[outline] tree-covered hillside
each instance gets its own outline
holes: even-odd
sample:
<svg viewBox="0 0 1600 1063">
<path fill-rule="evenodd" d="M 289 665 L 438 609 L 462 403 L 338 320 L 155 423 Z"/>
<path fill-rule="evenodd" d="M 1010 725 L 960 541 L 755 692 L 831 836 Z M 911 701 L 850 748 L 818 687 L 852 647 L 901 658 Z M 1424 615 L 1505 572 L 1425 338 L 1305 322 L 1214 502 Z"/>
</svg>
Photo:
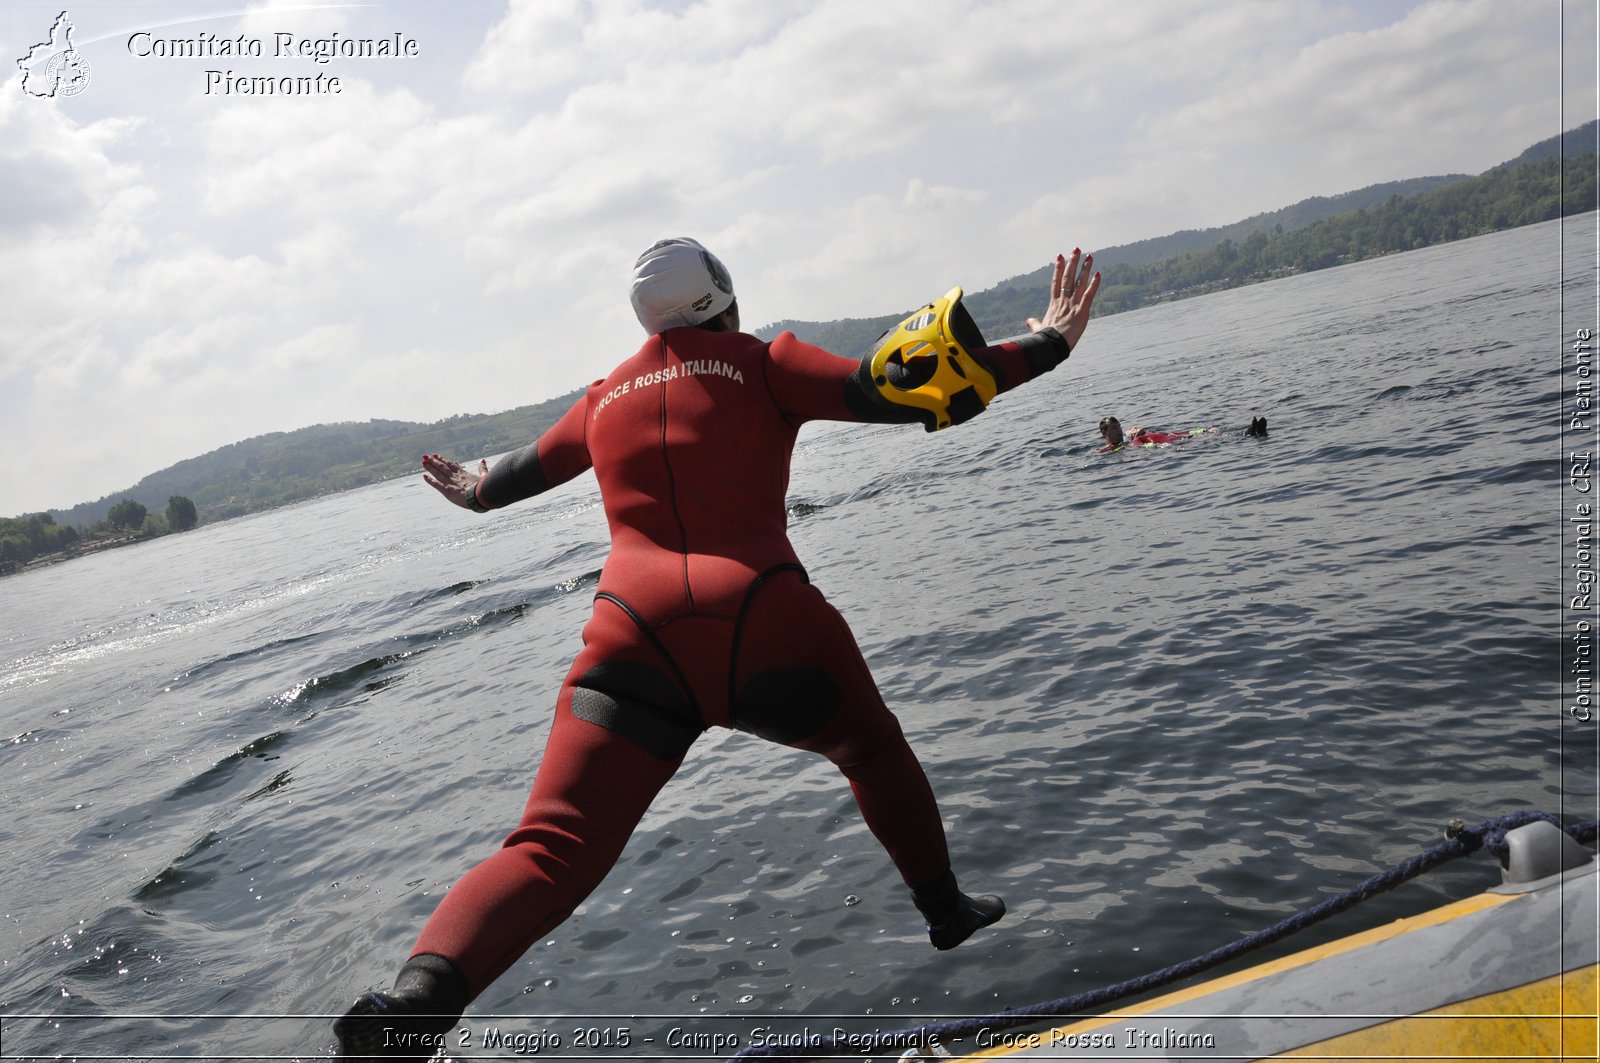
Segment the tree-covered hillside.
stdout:
<svg viewBox="0 0 1600 1063">
<path fill-rule="evenodd" d="M 1596 209 L 1596 156 L 1591 154 L 1575 159 L 1548 158 L 1507 170 L 1498 169 L 1409 198 L 1393 197 L 1381 205 L 1330 218 L 1294 231 L 1257 232 L 1239 243 L 1228 238 L 1208 249 L 1145 265 L 1122 264 L 1105 267 L 1096 313 L 1112 314 L 1144 306 L 1530 224 Z M 1040 294 L 1048 283 L 1047 271 L 1041 270 L 971 299 L 970 308 L 987 336 L 1017 331 L 1017 322 L 1039 313 Z"/>
<path fill-rule="evenodd" d="M 1096 256 L 1104 278 L 1095 313 L 1106 314 L 1597 209 L 1596 121 L 1530 147 L 1516 158 L 1475 177 L 1439 177 L 1375 186 L 1342 196 L 1311 199 L 1222 228 L 1188 232 L 1111 249 Z M 461 415 L 430 424 L 389 421 L 329 424 L 248 439 L 154 473 L 127 490 L 67 510 L 0 520 L 0 572 L 39 554 L 76 551 L 121 536 L 147 536 L 263 510 L 412 473 L 423 453 L 440 452 L 463 457 L 504 453 L 537 437 L 575 400 L 577 392 L 495 415 Z M 1018 333 L 1044 306 L 1049 269 L 1045 267 L 967 296 L 967 305 L 985 335 L 995 339 Z M 880 317 L 822 322 L 780 322 L 757 331 L 767 339 L 786 328 L 826 348 L 854 357 L 914 308 L 906 307 Z"/>
<path fill-rule="evenodd" d="M 422 454 L 437 452 L 465 457 L 495 455 L 526 444 L 552 424 L 576 400 L 577 390 L 555 399 L 491 415 L 460 415 L 429 424 L 382 420 L 328 424 L 254 437 L 179 463 L 146 477 L 128 490 L 51 515 L 59 523 L 85 528 L 104 518 L 116 502 L 128 497 L 153 509 L 165 507 L 170 496 L 184 496 L 193 501 L 204 524 L 385 480 L 416 471 Z"/>
<path fill-rule="evenodd" d="M 1235 225 L 1211 230 L 1208 246 L 1152 263 L 1102 253 L 1095 255 L 1104 279 L 1094 312 L 1105 315 L 1382 255 L 1404 251 L 1597 209 L 1597 158 L 1593 151 L 1598 123 L 1593 122 L 1533 146 L 1511 161 L 1475 177 L 1449 179 L 1407 196 L 1395 191 L 1379 202 L 1295 227 L 1275 221 L 1270 229 L 1255 228 L 1242 240 L 1226 234 L 1239 231 Z M 965 297 L 966 305 L 986 337 L 997 339 L 1022 332 L 1025 320 L 1043 310 L 1050 268 L 1046 266 Z M 767 338 L 787 327 L 803 338 L 844 355 L 859 355 L 887 328 L 915 309 L 910 307 L 881 317 L 820 323 L 787 321 L 758 331 Z M 1298 205 L 1257 218 L 1302 217 Z M 1588 154 L 1562 156 L 1562 146 L 1587 146 Z"/>
</svg>

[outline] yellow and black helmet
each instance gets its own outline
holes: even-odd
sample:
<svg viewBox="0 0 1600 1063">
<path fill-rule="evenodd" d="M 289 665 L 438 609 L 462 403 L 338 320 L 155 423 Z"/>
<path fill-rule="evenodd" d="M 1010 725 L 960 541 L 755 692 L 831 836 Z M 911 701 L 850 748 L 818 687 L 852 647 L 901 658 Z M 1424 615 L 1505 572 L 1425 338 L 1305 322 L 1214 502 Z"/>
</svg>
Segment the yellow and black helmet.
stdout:
<svg viewBox="0 0 1600 1063">
<path fill-rule="evenodd" d="M 894 405 L 911 408 L 930 432 L 965 422 L 983 411 L 998 391 L 995 375 L 976 355 L 987 347 L 983 335 L 962 303 L 963 289 L 956 286 L 939 299 L 923 307 L 879 337 L 865 364 L 869 378 L 880 396 Z"/>
</svg>

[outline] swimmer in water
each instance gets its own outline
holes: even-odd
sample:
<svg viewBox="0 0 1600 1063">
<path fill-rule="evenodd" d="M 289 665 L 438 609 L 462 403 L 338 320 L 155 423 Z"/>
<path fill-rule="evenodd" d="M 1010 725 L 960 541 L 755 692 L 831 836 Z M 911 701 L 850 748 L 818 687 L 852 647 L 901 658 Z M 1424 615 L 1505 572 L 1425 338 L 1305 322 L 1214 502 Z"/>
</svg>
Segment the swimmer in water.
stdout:
<svg viewBox="0 0 1600 1063">
<path fill-rule="evenodd" d="M 487 468 L 431 454 L 423 459 L 423 479 L 450 503 L 482 515 L 534 496 L 594 469 L 612 541 L 578 655 L 559 691 L 547 744 L 520 824 L 499 848 L 444 894 L 389 990 L 364 993 L 334 1026 L 342 1058 L 427 1058 L 473 1000 L 572 913 L 612 868 L 644 813 L 705 729 L 730 728 L 828 758 L 848 780 L 863 818 L 909 890 L 935 949 L 951 949 L 1005 913 L 1000 897 L 966 894 L 957 884 L 935 795 L 895 716 L 885 704 L 844 620 L 811 582 L 786 534 L 786 486 L 798 429 L 812 420 L 923 424 L 930 430 L 974 416 L 995 395 L 1041 376 L 1064 362 L 1085 331 L 1100 278 L 1087 255 L 1056 256 L 1047 310 L 1019 337 L 986 346 L 960 304 L 959 288 L 911 318 L 866 360 L 843 359 L 784 332 L 768 343 L 742 331 L 731 276 L 719 260 L 694 240 L 676 237 L 650 246 L 635 263 L 631 303 L 648 339 L 536 441 Z M 945 377 L 947 358 L 920 355 L 933 329 L 960 369 Z M 986 393 L 966 384 L 982 378 Z"/>
<path fill-rule="evenodd" d="M 1106 444 L 1097 453 L 1106 453 L 1119 449 L 1126 445 L 1143 446 L 1183 441 L 1191 437 L 1190 432 L 1176 433 L 1164 432 L 1136 427 L 1126 435 L 1117 418 L 1108 416 L 1102 419 L 1099 425 L 1099 431 Z"/>
<path fill-rule="evenodd" d="M 1103 454 L 1115 451 L 1128 445 L 1139 446 L 1151 446 L 1184 442 L 1199 435 L 1218 434 L 1220 430 L 1215 428 L 1196 429 L 1185 432 L 1167 432 L 1137 427 L 1126 433 L 1116 417 L 1107 416 L 1099 424 L 1099 431 L 1106 444 L 1095 452 Z M 1255 417 L 1246 431 L 1245 436 L 1265 438 L 1267 434 L 1266 417 Z"/>
</svg>

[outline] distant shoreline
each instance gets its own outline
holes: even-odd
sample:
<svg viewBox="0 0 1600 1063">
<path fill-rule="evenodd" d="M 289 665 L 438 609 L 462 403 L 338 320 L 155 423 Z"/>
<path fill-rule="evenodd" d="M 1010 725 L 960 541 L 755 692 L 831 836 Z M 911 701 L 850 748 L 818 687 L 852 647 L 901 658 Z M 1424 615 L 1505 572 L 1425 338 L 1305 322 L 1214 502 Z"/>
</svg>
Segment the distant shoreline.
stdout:
<svg viewBox="0 0 1600 1063">
<path fill-rule="evenodd" d="M 1193 249 L 1157 262 L 1108 264 L 1098 311 L 1108 315 L 1180 300 L 1595 212 L 1597 178 L 1591 167 L 1575 175 L 1564 166 L 1566 140 L 1597 127 L 1593 123 L 1535 145 L 1517 159 L 1477 176 L 1454 179 L 1408 196 L 1397 195 L 1355 210 L 1258 230 L 1236 242 L 1230 235 L 1205 250 Z M 505 453 L 539 437 L 581 394 L 581 388 L 561 396 L 494 414 L 462 414 L 429 424 L 384 420 L 322 424 L 243 440 L 152 474 L 126 490 L 66 509 L 0 519 L 1 575 L 141 541 L 149 536 L 130 537 L 46 554 L 36 553 L 46 541 L 5 524 L 37 518 L 104 535 L 108 510 L 129 500 L 153 509 L 173 495 L 193 500 L 203 524 L 211 524 L 409 475 L 423 453 L 450 453 L 467 460 Z M 978 327 L 987 333 L 1034 312 L 1044 274 L 1038 271 L 972 294 L 967 301 Z M 805 341 L 840 352 L 864 350 L 885 323 L 877 319 L 845 319 L 833 322 L 783 321 L 757 330 L 758 336 L 787 326 Z M 1218 236 L 1248 223 L 1288 217 L 1310 201 L 1229 227 L 1173 236 Z"/>
<path fill-rule="evenodd" d="M 77 546 L 69 551 L 61 551 L 38 556 L 21 565 L 8 568 L 0 568 L 0 578 L 16 575 L 119 548 L 150 541 L 150 537 L 138 536 L 122 536 L 113 539 L 97 540 Z"/>
</svg>

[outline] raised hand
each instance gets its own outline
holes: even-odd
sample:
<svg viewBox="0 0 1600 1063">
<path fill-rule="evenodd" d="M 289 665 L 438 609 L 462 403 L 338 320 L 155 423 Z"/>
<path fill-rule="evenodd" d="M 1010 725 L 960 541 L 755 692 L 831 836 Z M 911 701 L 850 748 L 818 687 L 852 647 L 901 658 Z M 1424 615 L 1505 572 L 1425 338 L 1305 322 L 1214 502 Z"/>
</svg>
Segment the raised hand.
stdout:
<svg viewBox="0 0 1600 1063">
<path fill-rule="evenodd" d="M 1101 276 L 1097 271 L 1092 273 L 1093 255 L 1084 255 L 1076 247 L 1070 256 L 1057 255 L 1052 277 L 1050 302 L 1043 318 L 1028 318 L 1028 328 L 1036 332 L 1046 327 L 1053 328 L 1064 337 L 1071 348 L 1076 348 L 1079 340 L 1088 325 L 1092 304 L 1100 284 Z"/>
</svg>

